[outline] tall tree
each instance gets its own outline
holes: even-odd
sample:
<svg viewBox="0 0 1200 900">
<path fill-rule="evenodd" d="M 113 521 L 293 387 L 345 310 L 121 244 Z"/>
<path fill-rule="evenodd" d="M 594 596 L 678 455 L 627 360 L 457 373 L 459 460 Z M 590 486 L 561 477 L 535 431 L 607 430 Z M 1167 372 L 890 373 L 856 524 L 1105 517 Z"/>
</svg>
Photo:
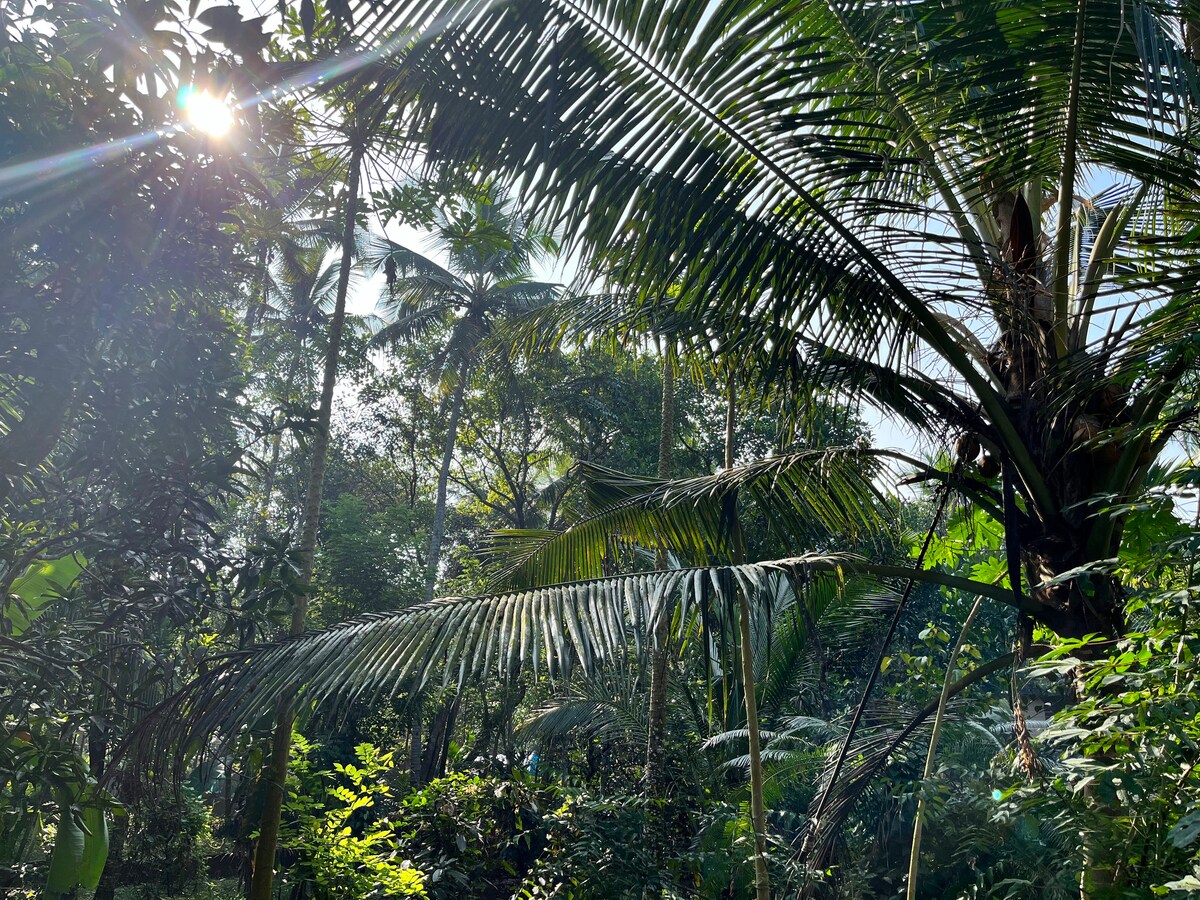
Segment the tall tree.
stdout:
<svg viewBox="0 0 1200 900">
<path fill-rule="evenodd" d="M 299 545 L 301 580 L 305 586 L 294 598 L 289 629 L 290 636 L 303 633 L 306 627 L 309 585 L 313 577 L 325 476 L 327 466 L 333 402 L 346 314 L 346 303 L 355 248 L 354 240 L 362 163 L 365 146 L 362 136 L 353 135 L 351 141 L 345 197 L 343 203 L 343 234 L 334 305 L 330 319 L 323 362 L 322 382 L 311 449 L 311 461 Z M 264 801 L 255 853 L 249 900 L 270 900 L 273 881 L 275 858 L 294 717 L 291 698 L 286 695 L 280 699 L 272 736 L 270 760 L 264 774 Z"/>
<path fill-rule="evenodd" d="M 367 264 L 386 273 L 388 284 L 387 302 L 393 320 L 376 335 L 375 344 L 385 346 L 406 342 L 435 332 L 441 335 L 441 350 L 430 363 L 440 388 L 448 395 L 445 433 L 427 563 L 427 598 L 433 598 L 438 578 L 446 525 L 448 487 L 466 391 L 490 336 L 507 319 L 528 313 L 555 300 L 559 286 L 532 280 L 532 263 L 557 249 L 551 236 L 535 227 L 528 218 L 509 208 L 500 194 L 488 188 L 476 198 L 439 207 L 433 214 L 431 239 L 434 256 L 444 263 L 376 235 L 363 235 L 360 241 Z"/>
<path fill-rule="evenodd" d="M 549 13 L 531 3 L 474 8 L 396 65 L 396 80 L 419 88 L 429 113 L 413 123 L 440 162 L 469 161 L 527 175 L 526 192 L 595 258 L 622 244 L 628 279 L 654 297 L 668 282 L 682 286 L 669 305 L 701 335 L 722 335 L 729 346 L 759 348 L 779 377 L 845 391 L 934 437 L 961 431 L 983 455 L 963 459 L 959 475 L 938 475 L 962 495 L 1000 510 L 1012 572 L 1010 596 L 1025 636 L 1035 622 L 1067 637 L 1124 632 L 1123 590 L 1103 563 L 1119 555 L 1124 521 L 1157 455 L 1198 411 L 1193 395 L 1181 387 L 1200 361 L 1195 341 L 1198 279 L 1195 198 L 1200 191 L 1190 127 L 1200 85 L 1173 7 L 1143 7 L 1133 28 L 1117 0 L 1054 0 L 1050 3 L 860 6 L 820 0 L 787 5 L 689 0 L 584 5 L 562 0 Z M 1087 865 L 1102 890 L 1106 863 Z M 597 85 L 620 85 L 620 103 Z"/>
</svg>

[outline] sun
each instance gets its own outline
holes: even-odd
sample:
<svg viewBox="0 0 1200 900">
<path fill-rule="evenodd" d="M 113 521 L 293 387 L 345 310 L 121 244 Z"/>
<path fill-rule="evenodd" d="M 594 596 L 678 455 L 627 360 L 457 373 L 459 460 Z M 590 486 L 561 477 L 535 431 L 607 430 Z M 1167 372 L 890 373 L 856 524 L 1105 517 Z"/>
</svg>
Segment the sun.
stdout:
<svg viewBox="0 0 1200 900">
<path fill-rule="evenodd" d="M 233 112 L 225 102 L 207 92 L 189 86 L 181 89 L 178 95 L 178 103 L 188 123 L 198 130 L 210 136 L 219 137 L 227 133 L 234 124 Z"/>
</svg>

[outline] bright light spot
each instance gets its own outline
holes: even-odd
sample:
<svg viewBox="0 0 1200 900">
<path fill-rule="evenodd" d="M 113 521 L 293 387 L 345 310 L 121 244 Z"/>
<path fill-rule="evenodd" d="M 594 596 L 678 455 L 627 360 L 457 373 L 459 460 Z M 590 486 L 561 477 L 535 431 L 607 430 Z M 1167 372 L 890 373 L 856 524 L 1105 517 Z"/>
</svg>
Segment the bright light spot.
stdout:
<svg viewBox="0 0 1200 900">
<path fill-rule="evenodd" d="M 998 789 L 994 789 L 992 793 L 992 797 L 994 801 L 1000 801 L 1003 797 L 1003 793 Z"/>
<path fill-rule="evenodd" d="M 199 91 L 189 85 L 178 92 L 178 103 L 188 122 L 199 131 L 214 137 L 220 137 L 229 131 L 234 123 L 233 113 L 223 100 L 213 96 L 206 91 Z"/>
</svg>

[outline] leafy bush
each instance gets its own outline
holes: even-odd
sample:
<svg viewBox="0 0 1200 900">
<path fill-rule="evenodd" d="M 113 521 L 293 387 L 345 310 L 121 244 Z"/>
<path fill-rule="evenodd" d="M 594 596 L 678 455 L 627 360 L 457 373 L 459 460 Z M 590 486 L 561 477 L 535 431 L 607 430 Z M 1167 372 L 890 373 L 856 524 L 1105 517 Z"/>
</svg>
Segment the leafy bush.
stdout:
<svg viewBox="0 0 1200 900">
<path fill-rule="evenodd" d="M 212 820 L 210 808 L 190 786 L 182 785 L 178 793 L 149 797 L 134 803 L 130 808 L 130 827 L 123 853 L 123 879 L 138 883 L 145 896 L 158 898 L 171 893 L 180 893 L 198 883 L 207 870 L 207 858 L 213 853 Z"/>
<path fill-rule="evenodd" d="M 506 780 L 465 773 L 456 773 L 436 780 L 404 799 L 397 816 L 403 824 L 404 836 L 414 854 L 420 851 L 423 864 L 430 872 L 428 888 L 432 897 L 492 897 L 513 895 L 545 846 L 543 811 L 560 803 L 559 792 L 528 779 Z"/>
<path fill-rule="evenodd" d="M 300 862 L 289 876 L 289 881 L 305 881 L 312 885 L 317 899 L 344 900 L 425 896 L 423 873 L 402 857 L 396 828 L 388 818 L 374 819 L 370 814 L 379 799 L 387 797 L 392 789 L 383 778 L 394 769 L 393 756 L 366 742 L 355 747 L 356 763 L 335 763 L 332 770 L 312 771 L 308 759 L 315 746 L 296 735 L 293 744 L 293 764 L 290 772 L 286 809 L 288 824 L 281 838 L 281 848 L 297 853 Z"/>
<path fill-rule="evenodd" d="M 567 800 L 546 817 L 547 849 L 522 886 L 519 895 L 523 898 L 610 898 L 640 896 L 648 888 L 653 895 L 664 886 L 656 875 L 660 868 L 653 857 L 645 837 L 650 801 L 634 797 L 600 798 L 587 794 L 580 794 Z"/>
</svg>

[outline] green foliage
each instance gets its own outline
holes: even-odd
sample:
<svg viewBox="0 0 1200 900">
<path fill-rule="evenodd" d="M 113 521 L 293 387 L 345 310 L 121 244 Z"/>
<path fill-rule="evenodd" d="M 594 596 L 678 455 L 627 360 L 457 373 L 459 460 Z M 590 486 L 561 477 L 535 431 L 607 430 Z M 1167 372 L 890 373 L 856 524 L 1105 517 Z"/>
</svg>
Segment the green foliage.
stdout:
<svg viewBox="0 0 1200 900">
<path fill-rule="evenodd" d="M 428 888 L 434 898 L 511 896 L 546 844 L 543 820 L 546 810 L 556 802 L 557 788 L 544 788 L 529 778 L 495 779 L 468 773 L 455 773 L 435 780 L 402 800 L 397 812 L 397 827 L 402 828 L 407 847 L 420 859 L 424 868 L 430 872 Z"/>
<path fill-rule="evenodd" d="M 149 897 L 165 893 L 179 893 L 199 883 L 207 871 L 207 860 L 218 848 L 212 834 L 213 820 L 211 807 L 191 785 L 185 784 L 167 794 L 141 798 L 129 806 L 129 826 L 124 841 L 122 866 L 126 878 L 140 884 L 143 896 Z"/>
<path fill-rule="evenodd" d="M 645 890 L 661 891 L 666 885 L 644 836 L 648 822 L 648 801 L 634 797 L 596 797 L 583 794 L 566 798 L 563 804 L 545 815 L 546 848 L 533 870 L 525 879 L 518 896 L 525 898 L 628 898 L 641 896 Z"/>
<path fill-rule="evenodd" d="M 3 610 L 4 628 L 0 630 L 19 638 L 43 610 L 46 604 L 62 596 L 82 571 L 86 562 L 81 555 L 72 554 L 61 558 L 34 562 L 24 574 L 13 580 L 10 590 L 12 594 L 0 601 Z"/>
<path fill-rule="evenodd" d="M 332 770 L 313 771 L 307 762 L 315 747 L 298 735 L 293 738 L 293 764 L 290 770 L 286 806 L 288 826 L 281 838 L 281 847 L 297 852 L 300 862 L 290 879 L 310 882 L 318 898 L 357 900 L 390 897 L 425 897 L 425 875 L 402 857 L 398 829 L 388 818 L 376 818 L 378 804 L 390 795 L 392 788 L 384 779 L 394 768 L 393 756 L 363 742 L 355 748 L 356 762 L 335 762 Z"/>
<path fill-rule="evenodd" d="M 1020 785 L 1007 794 L 1006 808 L 1010 814 L 1033 815 L 1086 843 L 1099 866 L 1111 872 L 1115 896 L 1145 896 L 1148 891 L 1166 895 L 1200 871 L 1195 810 L 1200 808 L 1200 787 L 1193 777 L 1195 748 L 1200 745 L 1200 672 L 1197 661 L 1200 637 L 1178 617 L 1186 617 L 1195 594 L 1190 591 L 1143 597 L 1155 614 L 1151 629 L 1128 634 L 1112 651 L 1091 662 L 1080 659 L 1089 654 L 1087 642 L 1067 642 L 1048 656 L 1038 671 L 1067 673 L 1078 681 L 1084 698 L 1058 713 L 1037 742 L 1049 769 L 1046 783 L 1028 788 Z"/>
</svg>

